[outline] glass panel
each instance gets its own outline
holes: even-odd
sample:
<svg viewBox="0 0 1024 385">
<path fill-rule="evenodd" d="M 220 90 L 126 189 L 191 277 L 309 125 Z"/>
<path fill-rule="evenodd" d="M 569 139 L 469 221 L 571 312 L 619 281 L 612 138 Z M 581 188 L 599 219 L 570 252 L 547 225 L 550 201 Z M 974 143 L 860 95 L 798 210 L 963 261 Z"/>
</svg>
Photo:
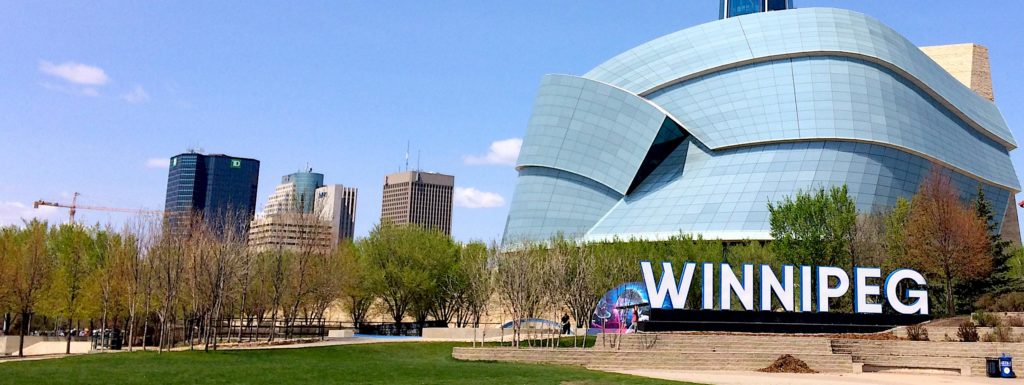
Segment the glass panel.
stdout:
<svg viewBox="0 0 1024 385">
<path fill-rule="evenodd" d="M 788 0 L 767 0 L 767 10 L 770 11 L 783 10 L 788 9 L 787 4 Z"/>
<path fill-rule="evenodd" d="M 728 17 L 732 17 L 742 15 L 759 12 L 761 11 L 761 0 L 728 0 Z"/>
</svg>

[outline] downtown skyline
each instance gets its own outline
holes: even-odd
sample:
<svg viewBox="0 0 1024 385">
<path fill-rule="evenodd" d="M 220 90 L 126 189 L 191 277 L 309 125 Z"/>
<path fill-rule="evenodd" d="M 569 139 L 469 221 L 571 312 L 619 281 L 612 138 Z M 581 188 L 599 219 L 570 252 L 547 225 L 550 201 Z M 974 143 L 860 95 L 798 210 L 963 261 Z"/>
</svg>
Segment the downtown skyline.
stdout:
<svg viewBox="0 0 1024 385">
<path fill-rule="evenodd" d="M 7 4 L 0 11 L 14 21 L 0 27 L 0 72 L 0 113 L 7 117 L 0 127 L 6 139 L 0 146 L 3 183 L 0 187 L 0 225 L 13 224 L 26 214 L 64 222 L 66 210 L 32 210 L 32 200 L 70 201 L 69 193 L 80 192 L 79 204 L 162 210 L 169 158 L 190 148 L 262 160 L 257 210 L 265 204 L 277 178 L 308 166 L 360 191 L 356 237 L 364 236 L 379 219 L 383 176 L 405 168 L 405 143 L 410 142 L 409 167 L 457 176 L 452 234 L 457 240 L 500 239 L 515 183 L 514 163 L 541 77 L 548 73 L 581 74 L 613 54 L 659 36 L 716 19 L 717 1 L 645 4 L 523 4 L 398 3 L 394 5 L 330 4 L 309 5 L 175 4 L 149 5 L 106 3 L 99 6 L 55 3 Z M 957 8 L 958 2 L 926 9 L 906 4 L 806 1 L 796 7 L 835 6 L 866 13 L 902 32 L 918 46 L 975 42 L 989 47 L 997 103 L 1014 133 L 1024 127 L 1024 112 L 1014 108 L 1024 100 L 1023 38 L 1014 32 L 1012 15 L 1000 13 L 997 1 L 984 8 Z M 122 223 L 124 215 L 82 211 L 77 214 L 87 223 Z M 1020 177 L 1024 156 L 1015 150 L 1010 153 Z M 965 28 L 935 28 L 956 22 Z"/>
</svg>

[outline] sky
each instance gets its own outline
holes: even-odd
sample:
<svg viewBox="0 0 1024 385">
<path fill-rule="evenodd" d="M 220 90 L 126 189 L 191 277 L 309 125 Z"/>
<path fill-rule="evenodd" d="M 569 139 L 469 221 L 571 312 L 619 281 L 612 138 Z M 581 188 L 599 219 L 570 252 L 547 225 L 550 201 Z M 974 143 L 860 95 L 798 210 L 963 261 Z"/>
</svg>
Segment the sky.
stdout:
<svg viewBox="0 0 1024 385">
<path fill-rule="evenodd" d="M 80 192 L 79 204 L 163 210 L 169 157 L 192 148 L 261 160 L 258 206 L 262 207 L 282 176 L 308 166 L 325 175 L 325 182 L 359 188 L 356 235 L 364 236 L 379 219 L 383 176 L 404 168 L 408 142 L 410 167 L 455 175 L 456 193 L 452 235 L 459 240 L 499 240 L 515 187 L 514 163 L 542 75 L 550 73 L 581 75 L 616 54 L 663 35 L 717 19 L 718 0 L 652 1 L 525 1 L 505 2 L 441 1 L 62 1 L 0 1 L 0 184 L 0 225 L 20 224 L 23 217 L 66 221 L 66 210 L 31 208 L 35 199 L 69 202 L 71 193 Z M 1018 1 L 877 1 L 794 0 L 796 7 L 844 7 L 876 17 L 920 46 L 972 42 L 988 46 L 997 103 L 1019 142 L 1024 138 L 1024 51 Z M 129 215 L 81 210 L 75 217 L 88 223 L 123 223 Z M 1024 149 L 1010 152 L 1019 178 L 1024 168 Z"/>
</svg>

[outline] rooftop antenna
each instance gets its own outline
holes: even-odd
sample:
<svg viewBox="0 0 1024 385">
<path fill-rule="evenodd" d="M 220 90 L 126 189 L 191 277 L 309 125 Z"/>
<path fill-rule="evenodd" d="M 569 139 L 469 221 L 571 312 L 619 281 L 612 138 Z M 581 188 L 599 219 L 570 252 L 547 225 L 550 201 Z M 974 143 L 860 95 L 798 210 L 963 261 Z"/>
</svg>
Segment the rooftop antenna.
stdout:
<svg viewBox="0 0 1024 385">
<path fill-rule="evenodd" d="M 410 143 L 411 142 L 407 141 L 407 150 L 405 154 L 405 171 L 409 171 L 409 157 L 410 147 Z"/>
</svg>

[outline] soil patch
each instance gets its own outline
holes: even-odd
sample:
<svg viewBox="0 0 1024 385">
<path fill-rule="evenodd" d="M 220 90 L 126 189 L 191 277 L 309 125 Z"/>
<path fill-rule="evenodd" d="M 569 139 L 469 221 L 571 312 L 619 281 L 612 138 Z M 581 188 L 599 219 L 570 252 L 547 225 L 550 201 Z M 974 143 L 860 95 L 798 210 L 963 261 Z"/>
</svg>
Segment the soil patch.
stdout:
<svg viewBox="0 0 1024 385">
<path fill-rule="evenodd" d="M 816 373 L 818 372 L 812 369 L 803 361 L 788 354 L 781 356 L 766 368 L 758 369 L 759 372 L 778 373 Z"/>
</svg>

